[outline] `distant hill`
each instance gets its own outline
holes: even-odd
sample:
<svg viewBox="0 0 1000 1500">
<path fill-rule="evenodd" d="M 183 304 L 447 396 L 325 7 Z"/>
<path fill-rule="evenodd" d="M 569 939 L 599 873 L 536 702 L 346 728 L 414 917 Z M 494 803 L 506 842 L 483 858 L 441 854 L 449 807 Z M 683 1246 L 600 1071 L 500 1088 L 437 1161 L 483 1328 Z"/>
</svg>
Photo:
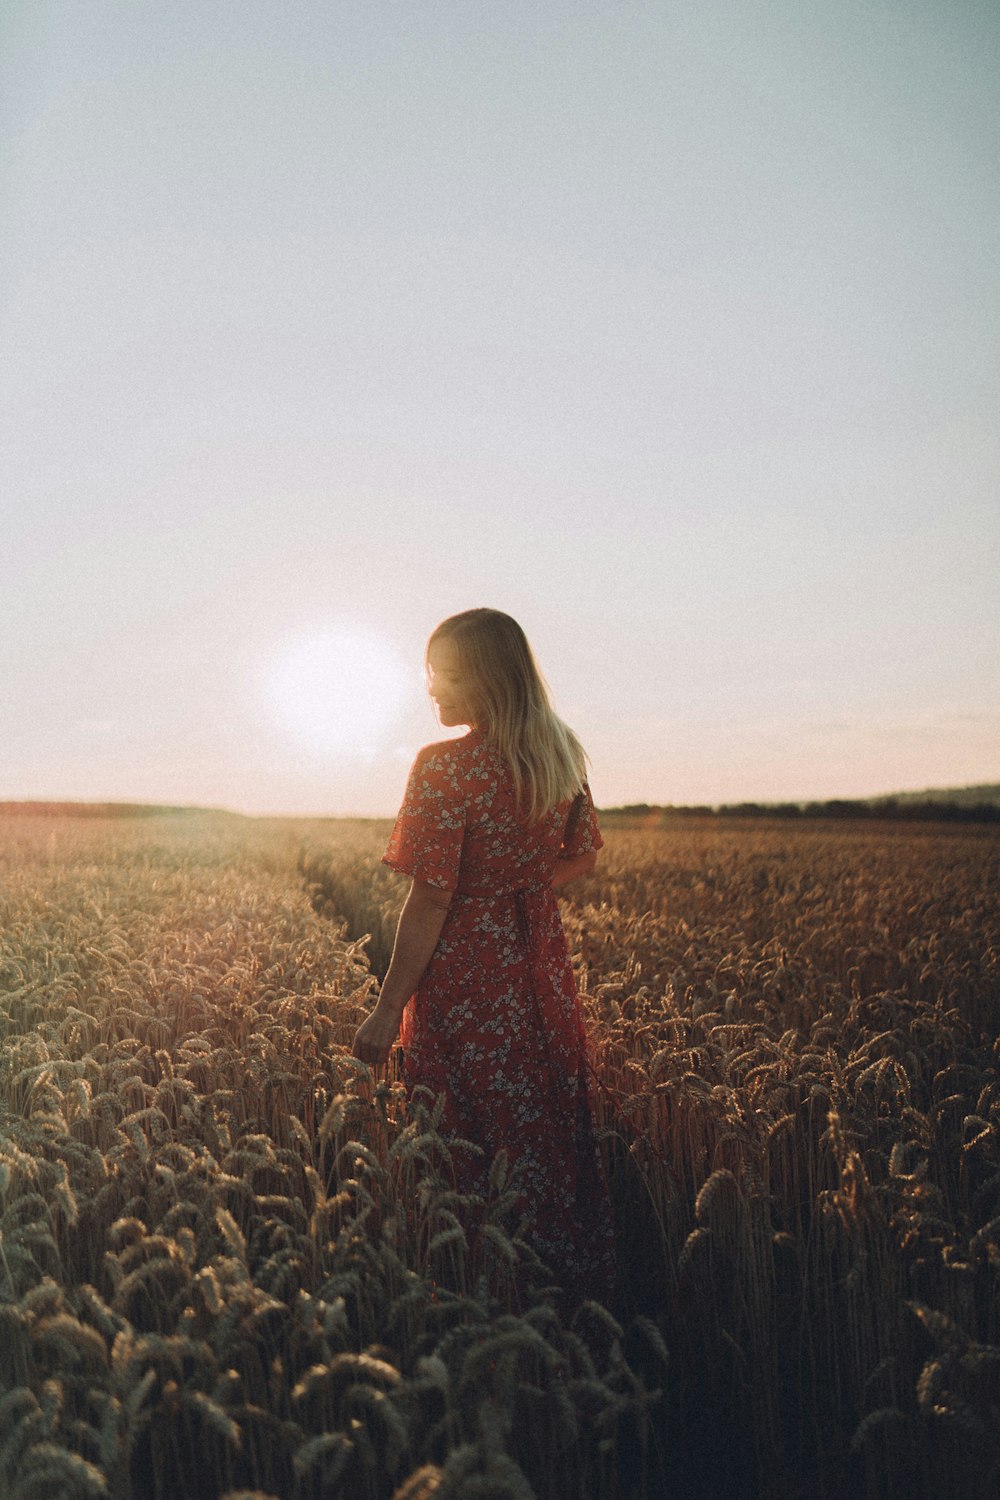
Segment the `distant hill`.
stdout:
<svg viewBox="0 0 1000 1500">
<path fill-rule="evenodd" d="M 226 810 L 192 807 L 100 802 L 14 801 L 0 801 L 0 817 L 21 815 L 26 816 L 97 818 L 140 818 L 156 816 L 188 816 L 205 815 L 229 817 L 241 816 Z"/>
<path fill-rule="evenodd" d="M 901 792 L 865 798 L 804 802 L 750 802 L 717 805 L 633 804 L 599 809 L 602 815 L 653 823 L 679 815 L 692 816 L 873 818 L 1000 822 L 1000 782 L 954 788 Z M 226 809 L 186 806 L 105 802 L 31 801 L 0 801 L 0 818 L 18 816 L 123 819 L 158 817 L 188 817 L 241 818 L 245 815 Z M 334 817 L 322 821 L 342 821 Z"/>
</svg>

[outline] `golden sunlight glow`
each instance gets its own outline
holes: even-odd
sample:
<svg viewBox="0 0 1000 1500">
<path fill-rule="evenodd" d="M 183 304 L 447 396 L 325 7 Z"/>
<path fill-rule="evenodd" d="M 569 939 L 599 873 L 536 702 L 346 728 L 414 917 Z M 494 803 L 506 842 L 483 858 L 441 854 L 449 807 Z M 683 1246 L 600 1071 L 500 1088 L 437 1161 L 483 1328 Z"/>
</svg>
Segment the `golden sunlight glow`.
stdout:
<svg viewBox="0 0 1000 1500">
<path fill-rule="evenodd" d="M 317 755 L 350 754 L 364 757 L 373 753 L 406 707 L 413 691 L 413 674 L 407 670 L 392 644 L 372 629 L 358 622 L 342 621 L 296 636 L 276 655 L 268 675 L 267 694 L 276 723 Z"/>
</svg>

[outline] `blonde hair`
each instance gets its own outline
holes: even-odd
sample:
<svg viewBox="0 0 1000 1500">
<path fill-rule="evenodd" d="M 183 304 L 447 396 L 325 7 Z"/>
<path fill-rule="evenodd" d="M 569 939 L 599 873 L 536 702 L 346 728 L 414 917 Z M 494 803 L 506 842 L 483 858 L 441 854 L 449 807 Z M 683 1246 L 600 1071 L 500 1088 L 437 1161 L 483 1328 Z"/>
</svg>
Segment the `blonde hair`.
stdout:
<svg viewBox="0 0 1000 1500">
<path fill-rule="evenodd" d="M 453 643 L 477 727 L 506 761 L 512 774 L 516 803 L 531 821 L 538 821 L 559 802 L 575 797 L 585 782 L 586 755 L 575 733 L 553 712 L 547 690 L 522 627 L 510 616 L 492 608 L 474 608 L 447 618 L 431 633 L 427 653 L 436 642 L 446 639 Z"/>
</svg>

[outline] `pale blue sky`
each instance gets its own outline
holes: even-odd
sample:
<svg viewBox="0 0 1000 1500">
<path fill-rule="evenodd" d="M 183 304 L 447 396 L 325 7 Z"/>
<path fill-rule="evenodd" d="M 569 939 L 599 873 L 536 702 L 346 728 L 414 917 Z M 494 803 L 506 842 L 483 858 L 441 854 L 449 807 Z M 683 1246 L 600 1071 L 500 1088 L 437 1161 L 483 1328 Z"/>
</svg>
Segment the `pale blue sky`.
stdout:
<svg viewBox="0 0 1000 1500">
<path fill-rule="evenodd" d="M 560 707 L 590 749 L 598 803 L 826 797 L 1000 779 L 1000 434 L 1000 16 L 992 0 L 925 3 L 693 0 L 688 3 L 378 3 L 5 0 L 0 8 L 2 525 L 0 529 L 0 797 L 115 798 L 319 813 L 393 811 L 412 751 L 439 732 L 418 685 L 424 637 L 441 616 L 479 602 L 510 610 L 525 624 Z M 333 629 L 373 634 L 404 663 L 413 689 L 394 720 L 333 743 L 279 716 L 272 691 L 276 657 Z"/>
</svg>

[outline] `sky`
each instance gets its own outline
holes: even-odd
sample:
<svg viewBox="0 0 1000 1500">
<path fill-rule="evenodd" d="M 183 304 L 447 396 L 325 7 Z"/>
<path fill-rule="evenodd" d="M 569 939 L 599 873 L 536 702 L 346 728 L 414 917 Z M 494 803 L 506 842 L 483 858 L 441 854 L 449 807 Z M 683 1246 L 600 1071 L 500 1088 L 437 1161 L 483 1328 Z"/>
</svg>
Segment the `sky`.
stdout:
<svg viewBox="0 0 1000 1500">
<path fill-rule="evenodd" d="M 475 604 L 505 609 L 525 626 L 559 711 L 586 744 L 597 805 L 823 799 L 1000 781 L 1000 15 L 993 0 L 657 0 L 503 0 L 240 0 L 2 0 L 0 41 L 0 797 L 182 803 L 261 813 L 389 815 L 417 747 L 441 736 L 422 683 L 424 641 L 439 619 Z"/>
</svg>

